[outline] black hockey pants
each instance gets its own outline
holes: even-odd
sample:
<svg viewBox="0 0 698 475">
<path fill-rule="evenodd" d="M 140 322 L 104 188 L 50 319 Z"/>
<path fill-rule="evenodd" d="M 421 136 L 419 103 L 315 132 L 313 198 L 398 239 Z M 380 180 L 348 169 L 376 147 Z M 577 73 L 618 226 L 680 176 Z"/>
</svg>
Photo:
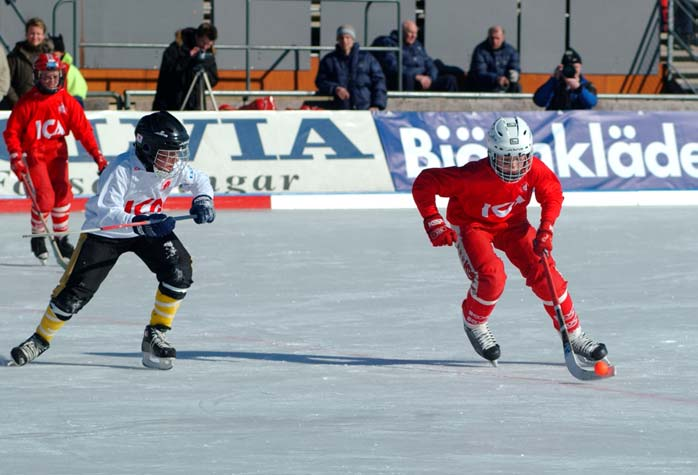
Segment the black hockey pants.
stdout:
<svg viewBox="0 0 698 475">
<path fill-rule="evenodd" d="M 134 252 L 156 276 L 160 284 L 159 288 L 162 293 L 176 299 L 181 299 L 186 294 L 169 290 L 167 286 L 184 290 L 192 285 L 192 269 L 191 256 L 173 232 L 167 236 L 156 238 L 137 237 L 124 239 L 114 239 L 91 234 L 82 234 L 77 244 L 74 255 L 58 286 L 53 290 L 51 302 L 62 311 L 71 315 L 76 313 L 90 301 L 121 255 L 127 252 Z"/>
</svg>

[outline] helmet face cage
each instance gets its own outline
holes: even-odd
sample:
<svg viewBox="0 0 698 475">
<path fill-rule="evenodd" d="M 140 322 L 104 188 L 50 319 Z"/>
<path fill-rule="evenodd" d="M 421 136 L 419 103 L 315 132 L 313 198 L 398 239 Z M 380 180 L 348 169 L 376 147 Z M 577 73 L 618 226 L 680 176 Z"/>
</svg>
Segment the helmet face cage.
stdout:
<svg viewBox="0 0 698 475">
<path fill-rule="evenodd" d="M 153 163 L 153 170 L 160 178 L 166 178 L 178 175 L 184 168 L 189 158 L 189 153 L 188 144 L 183 144 L 182 148 L 175 150 L 169 150 L 161 149 L 157 150 Z"/>
<path fill-rule="evenodd" d="M 519 180 L 530 170 L 532 163 L 532 134 L 526 122 L 519 117 L 498 118 L 491 128 L 487 136 L 488 148 L 488 154 L 491 166 L 497 175 L 505 182 L 515 182 Z"/>
<path fill-rule="evenodd" d="M 178 175 L 184 168 L 189 160 L 189 151 L 188 142 L 178 143 L 165 141 L 158 144 L 157 146 L 141 134 L 136 134 L 136 147 L 140 154 L 141 158 L 145 160 L 152 170 L 157 175 L 162 178 L 168 178 Z"/>
</svg>

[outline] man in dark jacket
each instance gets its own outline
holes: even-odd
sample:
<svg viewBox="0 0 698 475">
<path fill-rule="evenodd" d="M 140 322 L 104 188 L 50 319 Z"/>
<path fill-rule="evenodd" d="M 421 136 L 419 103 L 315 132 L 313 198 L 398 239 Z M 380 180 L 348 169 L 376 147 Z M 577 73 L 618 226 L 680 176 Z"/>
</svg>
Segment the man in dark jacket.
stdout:
<svg viewBox="0 0 698 475">
<path fill-rule="evenodd" d="M 29 91 L 35 84 L 33 65 L 36 57 L 41 53 L 52 52 L 53 46 L 46 36 L 46 24 L 39 18 L 30 18 L 25 25 L 25 40 L 18 42 L 7 57 L 10 74 L 10 86 L 5 97 L 0 104 L 0 109 L 11 110 L 22 95 Z"/>
<path fill-rule="evenodd" d="M 427 53 L 421 42 L 417 39 L 418 27 L 414 21 L 406 20 L 402 25 L 403 40 L 402 45 L 402 90 L 407 91 L 437 91 L 454 92 L 458 90 L 458 79 L 450 74 L 440 74 L 433 60 Z M 393 51 L 375 52 L 373 54 L 378 60 L 386 76 L 389 90 L 398 90 L 398 53 Z M 380 36 L 373 41 L 372 46 L 395 47 L 399 46 L 398 32 L 394 29 L 389 36 Z"/>
<path fill-rule="evenodd" d="M 548 110 L 592 109 L 597 103 L 596 88 L 581 73 L 582 61 L 580 55 L 570 47 L 564 54 L 561 61 L 549 79 L 537 89 L 533 96 L 533 100 L 535 104 Z"/>
<path fill-rule="evenodd" d="M 329 53 L 321 60 L 315 83 L 320 94 L 334 97 L 333 108 L 337 109 L 360 110 L 382 110 L 386 108 L 387 96 L 385 78 L 378 62 L 371 54 L 360 50 L 356 38 L 355 31 L 351 25 L 341 25 L 337 31 L 337 44 L 335 50 Z"/>
<path fill-rule="evenodd" d="M 170 44 L 163 54 L 157 85 L 156 95 L 153 104 L 152 109 L 156 111 L 163 110 L 200 110 L 206 108 L 201 100 L 206 89 L 203 76 L 199 77 L 185 104 L 183 104 L 198 71 L 202 70 L 207 76 L 212 88 L 218 83 L 218 74 L 213 47 L 214 43 L 217 38 L 217 30 L 215 26 L 203 22 L 198 28 L 185 28 L 177 32 L 175 41 Z"/>
<path fill-rule="evenodd" d="M 468 79 L 472 89 L 482 92 L 521 92 L 521 87 L 519 83 L 520 68 L 518 51 L 511 45 L 505 41 L 505 31 L 499 24 L 489 28 L 487 39 L 476 46 L 472 55 L 470 69 L 468 73 Z"/>
</svg>

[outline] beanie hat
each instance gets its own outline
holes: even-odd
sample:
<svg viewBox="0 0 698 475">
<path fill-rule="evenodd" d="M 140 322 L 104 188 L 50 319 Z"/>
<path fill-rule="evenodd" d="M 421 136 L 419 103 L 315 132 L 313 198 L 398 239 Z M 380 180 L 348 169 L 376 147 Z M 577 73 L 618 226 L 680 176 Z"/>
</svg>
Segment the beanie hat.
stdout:
<svg viewBox="0 0 698 475">
<path fill-rule="evenodd" d="M 61 34 L 54 36 L 49 36 L 52 41 L 54 45 L 54 51 L 65 52 L 65 47 L 64 40 L 62 34 Z"/>
<path fill-rule="evenodd" d="M 353 26 L 348 24 L 343 24 L 337 29 L 336 36 L 338 38 L 343 35 L 347 35 L 351 36 L 355 41 L 356 39 L 356 34 L 355 30 Z"/>
<path fill-rule="evenodd" d="M 575 63 L 579 63 L 582 64 L 581 56 L 577 52 L 577 51 L 571 48 L 568 48 L 563 55 L 561 62 L 562 65 L 571 65 Z"/>
</svg>

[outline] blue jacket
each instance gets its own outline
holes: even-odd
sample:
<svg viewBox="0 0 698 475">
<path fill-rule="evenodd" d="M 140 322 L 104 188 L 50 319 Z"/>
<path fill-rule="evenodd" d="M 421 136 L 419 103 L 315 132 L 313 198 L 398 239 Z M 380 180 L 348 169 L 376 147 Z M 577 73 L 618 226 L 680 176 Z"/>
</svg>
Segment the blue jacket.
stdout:
<svg viewBox="0 0 698 475">
<path fill-rule="evenodd" d="M 500 48 L 496 50 L 492 50 L 487 39 L 476 46 L 471 59 L 470 69 L 468 73 L 469 78 L 477 89 L 481 91 L 492 91 L 497 89 L 497 78 L 503 76 L 508 77 L 508 70 L 515 70 L 520 73 L 519 55 L 516 49 L 505 41 Z"/>
<path fill-rule="evenodd" d="M 334 105 L 337 109 L 366 110 L 372 107 L 377 107 L 382 110 L 386 108 L 387 100 L 387 94 L 385 78 L 379 64 L 369 52 L 360 51 L 359 44 L 355 43 L 349 55 L 345 56 L 343 52 L 338 46 L 321 60 L 315 83 L 322 95 L 334 96 Z M 345 101 L 338 99 L 335 94 L 335 89 L 340 86 L 346 88 L 350 94 L 350 98 Z"/>
<path fill-rule="evenodd" d="M 402 68 L 403 77 L 413 78 L 419 74 L 429 76 L 433 81 L 437 79 L 438 75 L 438 70 L 432 59 L 427 53 L 422 44 L 417 39 L 413 44 L 409 45 L 402 43 Z M 398 57 L 397 52 L 375 52 L 374 55 L 379 61 L 386 75 L 390 79 L 397 78 L 398 68 Z M 380 36 L 373 41 L 372 46 L 395 47 L 399 46 L 398 30 L 393 30 L 389 36 Z"/>
<path fill-rule="evenodd" d="M 596 88 L 582 75 L 580 75 L 580 87 L 576 90 L 567 90 L 565 82 L 552 76 L 534 92 L 533 100 L 535 104 L 548 110 L 571 110 L 592 109 L 597 103 Z"/>
</svg>

